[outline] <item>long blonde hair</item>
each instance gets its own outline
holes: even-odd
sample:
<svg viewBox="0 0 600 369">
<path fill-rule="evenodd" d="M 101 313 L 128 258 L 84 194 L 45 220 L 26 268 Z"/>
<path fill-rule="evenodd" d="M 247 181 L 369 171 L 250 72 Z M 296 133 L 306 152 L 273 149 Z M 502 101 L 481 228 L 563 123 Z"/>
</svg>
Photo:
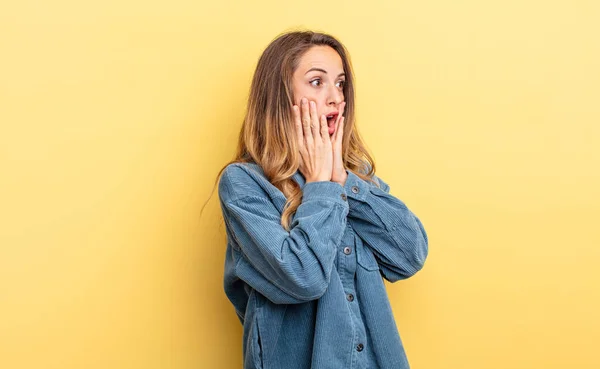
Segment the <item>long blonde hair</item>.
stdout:
<svg viewBox="0 0 600 369">
<path fill-rule="evenodd" d="M 233 163 L 258 163 L 268 180 L 286 196 L 287 200 L 281 216 L 281 225 L 289 232 L 291 218 L 301 203 L 302 189 L 292 178 L 299 168 L 299 152 L 296 139 L 296 130 L 293 119 L 292 77 L 302 55 L 314 46 L 323 45 L 332 47 L 341 57 L 346 78 L 343 90 L 346 103 L 344 112 L 345 124 L 342 145 L 342 156 L 345 168 L 363 179 L 378 185 L 372 178 L 375 171 L 375 164 L 355 127 L 355 96 L 353 72 L 349 56 L 344 46 L 331 35 L 310 31 L 294 31 L 279 35 L 269 44 L 259 59 L 251 84 L 245 117 L 241 128 L 235 157 L 219 171 L 212 190 L 213 194 L 224 168 Z"/>
</svg>

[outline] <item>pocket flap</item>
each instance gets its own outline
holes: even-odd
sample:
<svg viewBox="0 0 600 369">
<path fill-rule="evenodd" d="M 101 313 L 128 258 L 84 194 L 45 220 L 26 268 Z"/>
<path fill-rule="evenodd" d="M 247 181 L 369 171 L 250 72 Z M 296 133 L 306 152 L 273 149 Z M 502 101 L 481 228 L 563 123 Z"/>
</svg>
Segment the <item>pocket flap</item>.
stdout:
<svg viewBox="0 0 600 369">
<path fill-rule="evenodd" d="M 375 257 L 370 249 L 361 242 L 356 244 L 357 260 L 358 264 L 367 270 L 374 271 L 379 270 L 379 266 Z"/>
</svg>

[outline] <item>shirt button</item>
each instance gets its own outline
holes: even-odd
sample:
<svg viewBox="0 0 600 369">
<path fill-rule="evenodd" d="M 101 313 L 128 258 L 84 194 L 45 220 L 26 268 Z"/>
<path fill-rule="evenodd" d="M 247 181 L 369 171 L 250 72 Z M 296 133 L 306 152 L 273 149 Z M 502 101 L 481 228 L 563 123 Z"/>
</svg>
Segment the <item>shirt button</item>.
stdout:
<svg viewBox="0 0 600 369">
<path fill-rule="evenodd" d="M 354 300 L 354 296 L 352 294 L 348 294 L 347 296 L 347 300 L 351 302 Z"/>
<path fill-rule="evenodd" d="M 343 250 L 344 254 L 348 255 L 351 254 L 351 250 L 352 251 L 350 247 L 345 247 Z"/>
<path fill-rule="evenodd" d="M 342 200 L 346 201 L 347 199 L 347 198 L 346 194 L 341 194 L 341 196 Z"/>
<path fill-rule="evenodd" d="M 356 350 L 360 352 L 361 351 L 364 349 L 364 345 L 361 343 L 360 343 L 356 346 Z"/>
<path fill-rule="evenodd" d="M 354 194 L 357 194 L 359 192 L 359 188 L 357 186 L 353 186 L 352 185 L 351 190 Z"/>
</svg>

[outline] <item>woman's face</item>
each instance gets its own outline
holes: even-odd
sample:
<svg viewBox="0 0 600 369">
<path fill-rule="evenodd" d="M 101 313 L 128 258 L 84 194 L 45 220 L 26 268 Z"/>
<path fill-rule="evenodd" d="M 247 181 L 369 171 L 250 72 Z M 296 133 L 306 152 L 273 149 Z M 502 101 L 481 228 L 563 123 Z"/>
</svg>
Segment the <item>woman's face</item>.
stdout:
<svg viewBox="0 0 600 369">
<path fill-rule="evenodd" d="M 306 97 L 310 101 L 315 101 L 319 118 L 323 115 L 327 116 L 332 114 L 343 113 L 339 111 L 340 105 L 344 100 L 343 88 L 345 81 L 345 76 L 341 57 L 332 47 L 319 45 L 311 48 L 301 57 L 299 64 L 293 75 L 292 85 L 294 100 L 294 104 L 301 107 L 301 101 L 302 97 Z M 329 133 L 332 134 L 334 129 L 329 119 Z"/>
</svg>

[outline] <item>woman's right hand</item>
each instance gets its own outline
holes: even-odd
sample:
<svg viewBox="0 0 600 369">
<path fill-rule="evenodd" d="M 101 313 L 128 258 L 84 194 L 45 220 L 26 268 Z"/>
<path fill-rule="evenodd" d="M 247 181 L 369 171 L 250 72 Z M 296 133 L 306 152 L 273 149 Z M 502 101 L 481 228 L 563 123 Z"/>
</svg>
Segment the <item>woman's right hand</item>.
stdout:
<svg viewBox="0 0 600 369">
<path fill-rule="evenodd" d="M 301 109 L 296 105 L 293 106 L 294 117 L 300 154 L 300 158 L 299 169 L 307 181 L 305 182 L 330 181 L 332 177 L 333 163 L 333 156 L 332 143 L 328 131 L 327 121 L 325 116 L 318 117 L 316 109 L 316 102 L 307 100 L 304 96 L 301 101 Z"/>
</svg>

